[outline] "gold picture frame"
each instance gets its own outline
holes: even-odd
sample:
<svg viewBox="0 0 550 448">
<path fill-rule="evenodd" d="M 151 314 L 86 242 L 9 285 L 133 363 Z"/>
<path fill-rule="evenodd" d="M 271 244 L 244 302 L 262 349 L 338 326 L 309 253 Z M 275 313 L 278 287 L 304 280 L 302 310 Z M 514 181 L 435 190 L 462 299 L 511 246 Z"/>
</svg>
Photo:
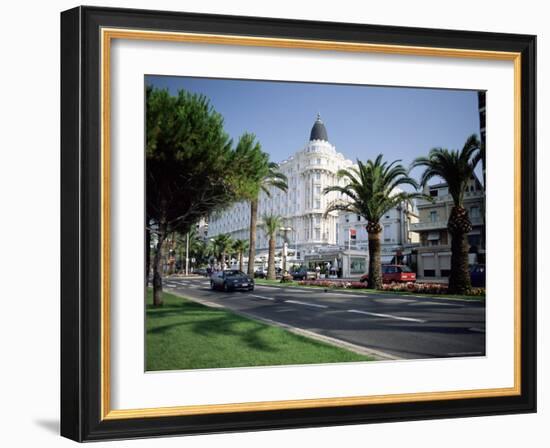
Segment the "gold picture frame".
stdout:
<svg viewBox="0 0 550 448">
<path fill-rule="evenodd" d="M 97 8 L 79 8 L 63 13 L 66 35 L 85 32 L 75 24 L 83 21 L 91 25 L 81 37 L 93 42 L 98 51 L 94 58 L 99 73 L 97 96 L 100 121 L 97 134 L 99 164 L 94 167 L 99 175 L 97 190 L 99 201 L 96 223 L 99 233 L 97 271 L 99 275 L 97 319 L 98 374 L 94 387 L 85 387 L 80 376 L 73 378 L 63 392 L 78 403 L 88 422 L 97 422 L 94 426 L 69 418 L 63 410 L 62 434 L 78 440 L 91 440 L 98 438 L 133 437 L 133 422 L 147 420 L 145 435 L 200 432 L 205 424 L 198 423 L 190 430 L 184 420 L 193 416 L 232 415 L 280 411 L 318 410 L 324 408 L 326 412 L 336 412 L 339 408 L 356 409 L 381 405 L 411 403 L 421 407 L 423 403 L 439 402 L 439 407 L 452 406 L 451 402 L 458 400 L 502 400 L 509 408 L 533 410 L 533 378 L 534 355 L 532 348 L 533 304 L 527 305 L 525 279 L 534 277 L 534 272 L 526 272 L 525 259 L 533 260 L 533 241 L 527 247 L 522 229 L 532 213 L 532 198 L 526 198 L 526 188 L 531 194 L 531 179 L 525 179 L 525 173 L 533 169 L 534 141 L 524 133 L 533 127 L 532 80 L 533 36 L 502 36 L 502 49 L 489 48 L 492 44 L 488 36 L 461 34 L 466 32 L 447 32 L 443 37 L 431 30 L 423 30 L 426 41 L 432 40 L 433 44 L 407 44 L 405 36 L 398 44 L 387 30 L 370 31 L 364 24 L 365 42 L 324 39 L 313 36 L 326 30 L 346 29 L 338 24 L 320 24 L 310 38 L 300 37 L 295 38 L 254 35 L 245 27 L 259 24 L 254 22 L 268 19 L 235 19 L 243 28 L 243 34 L 229 34 L 214 17 L 209 26 L 216 32 L 197 31 L 196 18 L 174 13 L 142 13 L 146 19 L 138 20 L 128 11 Z M 505 388 L 310 399 L 133 409 L 111 409 L 110 334 L 110 260 L 111 232 L 110 228 L 111 140 L 111 44 L 117 39 L 191 43 L 350 52 L 512 61 L 514 66 L 514 157 L 515 161 L 514 200 L 515 219 L 514 224 L 514 386 Z M 87 61 L 80 53 L 85 50 L 74 43 L 67 50 L 64 77 L 74 76 L 74 66 Z M 182 422 L 181 429 L 163 432 L 162 420 L 168 417 Z M 71 355 L 64 359 L 66 378 L 73 375 L 74 364 L 80 362 Z M 283 35 L 296 24 L 273 20 L 271 25 Z M 98 403 L 90 407 L 84 402 L 91 389 L 99 390 Z M 65 122 L 68 136 L 75 125 L 86 126 L 85 116 L 81 122 Z M 175 32 L 167 22 L 180 19 L 183 30 Z M 65 213 L 67 220 L 83 206 L 80 202 Z M 478 48 L 459 47 L 461 41 L 471 43 L 474 39 Z M 81 97 L 81 85 L 65 94 Z M 66 252 L 82 250 L 81 246 L 67 246 Z M 462 415 L 477 415 L 475 410 L 462 410 Z M 79 163 L 71 159 L 72 165 L 65 166 L 64 171 L 72 169 Z M 158 25 L 151 30 L 145 26 L 147 20 Z M 83 389 L 78 398 L 72 395 L 79 386 Z M 73 305 L 65 305 L 68 314 L 74 313 Z M 82 351 L 83 347 L 72 347 L 67 352 Z M 75 151 L 67 143 L 61 151 Z M 85 309 L 81 303 L 78 307 L 80 317 Z M 385 31 L 387 35 L 386 42 L 379 42 Z M 84 327 L 80 326 L 70 331 L 82 332 Z M 165 29 L 159 29 L 163 20 L 167 21 Z M 75 298 L 65 296 L 63 304 Z M 256 427 L 270 427 L 259 421 Z M 243 425 L 242 429 L 254 428 L 254 425 Z M 281 427 L 293 427 L 287 423 L 281 422 Z M 208 22 L 209 17 L 200 15 L 202 20 Z M 80 141 L 81 152 L 87 148 Z M 71 325 L 65 317 L 63 325 Z M 65 105 L 66 114 L 72 109 Z M 528 228 L 535 225 L 529 220 Z M 397 409 L 395 419 L 400 419 Z"/>
</svg>

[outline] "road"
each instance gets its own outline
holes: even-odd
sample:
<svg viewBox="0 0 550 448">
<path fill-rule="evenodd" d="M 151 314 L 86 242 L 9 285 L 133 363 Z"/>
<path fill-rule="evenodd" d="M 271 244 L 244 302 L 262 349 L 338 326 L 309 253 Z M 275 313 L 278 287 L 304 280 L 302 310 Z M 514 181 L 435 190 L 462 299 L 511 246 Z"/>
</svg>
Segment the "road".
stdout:
<svg viewBox="0 0 550 448">
<path fill-rule="evenodd" d="M 408 296 L 385 294 L 362 294 L 350 292 L 325 291 L 321 289 L 256 285 L 254 291 L 233 292 L 211 291 L 208 278 L 178 278 L 173 277 L 164 280 L 165 290 L 213 306 L 218 306 L 252 317 L 308 332 L 321 338 L 326 337 L 336 342 L 341 341 L 379 354 L 378 359 L 398 358 L 407 359 L 477 356 L 485 356 L 485 306 L 484 302 L 455 300 L 424 296 Z"/>
</svg>

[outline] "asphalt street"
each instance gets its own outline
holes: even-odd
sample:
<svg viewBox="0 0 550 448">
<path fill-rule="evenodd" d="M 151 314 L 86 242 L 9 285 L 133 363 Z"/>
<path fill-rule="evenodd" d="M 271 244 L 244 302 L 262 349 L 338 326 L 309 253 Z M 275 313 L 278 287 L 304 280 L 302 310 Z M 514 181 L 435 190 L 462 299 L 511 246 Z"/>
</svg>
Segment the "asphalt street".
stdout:
<svg viewBox="0 0 550 448">
<path fill-rule="evenodd" d="M 479 356 L 485 356 L 485 306 L 484 302 L 455 300 L 424 296 L 408 296 L 384 294 L 362 294 L 350 292 L 325 291 L 321 289 L 256 285 L 254 291 L 223 292 L 210 290 L 209 278 L 199 277 L 195 278 L 167 278 L 164 282 L 165 290 L 211 306 L 222 307 L 252 317 L 273 322 L 360 347 L 391 357 L 410 359 Z"/>
</svg>

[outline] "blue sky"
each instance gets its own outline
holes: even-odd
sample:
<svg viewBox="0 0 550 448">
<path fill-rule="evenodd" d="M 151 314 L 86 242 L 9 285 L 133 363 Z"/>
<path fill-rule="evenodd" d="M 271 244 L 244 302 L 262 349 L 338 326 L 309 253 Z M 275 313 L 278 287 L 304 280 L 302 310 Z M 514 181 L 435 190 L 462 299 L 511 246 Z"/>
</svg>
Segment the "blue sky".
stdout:
<svg viewBox="0 0 550 448">
<path fill-rule="evenodd" d="M 348 158 L 366 160 L 382 152 L 387 160 L 401 159 L 407 165 L 417 156 L 426 154 L 432 147 L 439 146 L 454 149 L 461 148 L 467 137 L 473 133 L 479 134 L 479 123 L 477 93 L 473 91 L 348 85 L 217 79 L 163 76 L 146 76 L 146 83 L 163 88 L 168 88 L 174 94 L 180 89 L 203 94 L 209 98 L 215 110 L 224 116 L 226 132 L 236 141 L 245 131 L 255 133 L 264 150 L 270 154 L 272 161 L 280 162 L 304 147 L 308 140 L 310 131 L 318 112 L 326 126 L 330 142 Z"/>
</svg>

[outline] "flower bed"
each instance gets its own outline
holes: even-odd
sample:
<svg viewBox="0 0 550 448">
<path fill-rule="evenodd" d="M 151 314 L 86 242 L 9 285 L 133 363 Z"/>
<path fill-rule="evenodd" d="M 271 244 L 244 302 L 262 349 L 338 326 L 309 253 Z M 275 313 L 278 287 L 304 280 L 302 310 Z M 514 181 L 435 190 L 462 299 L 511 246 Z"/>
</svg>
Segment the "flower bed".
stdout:
<svg viewBox="0 0 550 448">
<path fill-rule="evenodd" d="M 448 287 L 446 284 L 434 283 L 395 283 L 383 284 L 381 290 L 391 292 L 404 292 L 424 294 L 448 294 Z M 360 289 L 368 289 L 367 282 L 351 281 L 317 280 L 304 280 L 298 282 L 299 285 L 306 286 L 313 286 L 327 288 Z M 476 296 L 485 296 L 485 288 L 472 288 L 467 295 Z"/>
<path fill-rule="evenodd" d="M 367 282 L 363 283 L 358 281 L 345 281 L 323 280 L 303 280 L 298 282 L 299 285 L 306 286 L 314 286 L 328 288 L 339 288 L 362 289 L 367 289 Z"/>
</svg>

